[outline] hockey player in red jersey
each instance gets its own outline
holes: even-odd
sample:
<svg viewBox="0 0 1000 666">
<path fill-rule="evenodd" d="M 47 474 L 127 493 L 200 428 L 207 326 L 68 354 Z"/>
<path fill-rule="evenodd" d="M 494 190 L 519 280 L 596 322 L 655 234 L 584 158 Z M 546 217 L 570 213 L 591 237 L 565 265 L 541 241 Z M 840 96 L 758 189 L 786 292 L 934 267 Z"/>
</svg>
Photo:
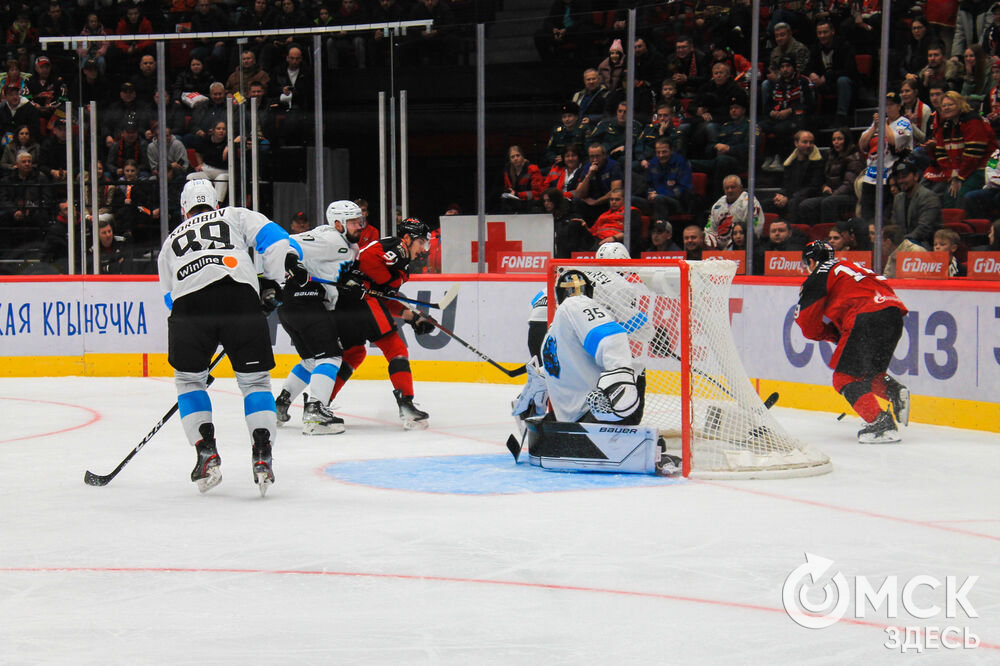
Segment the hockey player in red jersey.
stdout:
<svg viewBox="0 0 1000 666">
<path fill-rule="evenodd" d="M 406 344 L 398 333 L 394 317 L 410 323 L 417 335 L 429 333 L 434 328 L 429 318 L 390 298 L 409 277 L 407 267 L 411 259 L 426 251 L 429 232 L 428 227 L 417 218 L 407 218 L 397 225 L 398 236 L 383 238 L 362 248 L 358 258 L 358 265 L 344 285 L 355 290 L 355 298 L 346 297 L 343 290 L 337 304 L 338 328 L 344 353 L 343 362 L 330 399 L 337 394 L 366 356 L 365 343 L 370 341 L 382 351 L 388 363 L 389 376 L 404 427 L 410 429 L 427 427 L 428 414 L 416 408 L 413 403 L 414 391 Z M 378 292 L 382 297 L 374 296 L 368 290 Z"/>
<path fill-rule="evenodd" d="M 837 346 L 829 364 L 834 369 L 833 385 L 867 424 L 858 433 L 859 443 L 891 443 L 900 441 L 896 421 L 905 426 L 909 419 L 909 390 L 886 373 L 903 327 L 903 317 L 908 310 L 883 277 L 858 264 L 834 258 L 834 249 L 825 241 L 813 241 L 803 250 L 802 259 L 812 273 L 802 285 L 795 318 L 805 337 L 812 340 L 834 342 Z M 895 416 L 888 410 L 882 411 L 876 396 L 890 401 Z"/>
</svg>

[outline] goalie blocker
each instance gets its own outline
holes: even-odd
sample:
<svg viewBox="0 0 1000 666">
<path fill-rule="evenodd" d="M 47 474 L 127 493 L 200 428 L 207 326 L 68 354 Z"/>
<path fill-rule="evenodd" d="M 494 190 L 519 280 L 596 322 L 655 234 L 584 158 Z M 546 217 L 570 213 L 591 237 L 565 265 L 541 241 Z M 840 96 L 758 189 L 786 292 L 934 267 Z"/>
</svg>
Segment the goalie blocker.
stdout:
<svg viewBox="0 0 1000 666">
<path fill-rule="evenodd" d="M 680 472 L 680 459 L 665 453 L 663 440 L 658 437 L 656 428 L 641 425 L 625 426 L 603 423 L 570 423 L 535 417 L 526 420 L 529 464 L 555 471 L 575 471 L 672 475 Z"/>
</svg>

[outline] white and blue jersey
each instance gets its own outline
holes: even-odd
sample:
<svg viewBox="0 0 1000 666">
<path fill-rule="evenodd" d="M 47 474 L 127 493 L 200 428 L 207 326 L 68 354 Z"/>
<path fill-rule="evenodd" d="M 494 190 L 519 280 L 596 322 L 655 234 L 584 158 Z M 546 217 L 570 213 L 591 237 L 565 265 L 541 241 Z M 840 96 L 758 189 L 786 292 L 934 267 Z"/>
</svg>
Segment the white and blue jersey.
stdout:
<svg viewBox="0 0 1000 666">
<path fill-rule="evenodd" d="M 291 239 L 286 231 L 262 214 L 240 207 L 227 207 L 198 214 L 183 222 L 166 237 L 158 258 L 159 281 L 168 308 L 172 307 L 173 301 L 226 277 L 238 282 L 250 285 L 256 292 L 259 288 L 258 271 L 266 278 L 279 282 L 284 280 L 284 262 L 286 254 L 294 249 L 301 258 L 302 252 L 297 241 Z M 252 248 L 257 255 L 253 260 L 249 254 Z"/>
<path fill-rule="evenodd" d="M 320 282 L 325 289 L 324 305 L 327 310 L 333 310 L 336 306 L 338 291 L 335 284 L 345 278 L 357 259 L 359 252 L 358 244 L 351 243 L 335 227 L 324 224 L 309 231 L 291 236 L 292 240 L 298 243 L 303 264 L 313 281 Z"/>
<path fill-rule="evenodd" d="M 907 116 L 901 116 L 890 124 L 890 132 L 894 135 L 895 145 L 886 144 L 888 149 L 884 158 L 884 164 L 883 183 L 887 180 L 892 171 L 893 166 L 899 158 L 898 156 L 913 149 L 913 128 Z M 877 181 L 877 165 L 878 153 L 876 148 L 877 144 L 877 134 L 872 137 L 871 142 L 872 146 L 868 153 L 866 170 L 863 179 L 863 183 L 875 185 Z M 874 127 L 874 123 L 869 128 Z"/>
<path fill-rule="evenodd" d="M 626 331 L 602 305 L 588 296 L 578 295 L 566 298 L 559 306 L 542 344 L 542 358 L 549 398 L 557 421 L 576 422 L 588 412 L 587 395 L 596 389 L 601 372 L 618 368 L 628 367 L 638 370 L 632 357 Z"/>
</svg>

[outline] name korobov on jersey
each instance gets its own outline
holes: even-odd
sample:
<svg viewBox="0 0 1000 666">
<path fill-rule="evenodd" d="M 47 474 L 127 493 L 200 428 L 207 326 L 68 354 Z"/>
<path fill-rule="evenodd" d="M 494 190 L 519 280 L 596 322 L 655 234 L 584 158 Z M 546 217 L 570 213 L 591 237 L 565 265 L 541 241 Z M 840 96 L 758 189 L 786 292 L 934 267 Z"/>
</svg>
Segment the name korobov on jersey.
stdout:
<svg viewBox="0 0 1000 666">
<path fill-rule="evenodd" d="M 341 232 L 329 225 L 321 225 L 312 230 L 292 235 L 291 239 L 298 243 L 303 264 L 313 281 L 321 283 L 324 293 L 324 306 L 329 310 L 334 310 L 339 293 L 335 284 L 344 280 L 354 266 L 359 254 L 358 244 L 349 242 Z M 308 288 L 305 293 L 313 293 Z"/>
<path fill-rule="evenodd" d="M 265 278 L 280 282 L 284 279 L 284 258 L 292 250 L 302 257 L 301 246 L 278 225 L 259 213 L 240 207 L 227 207 L 197 214 L 184 221 L 165 238 L 158 260 L 160 284 L 168 307 L 177 299 L 226 277 L 259 290 L 258 269 Z M 252 248 L 257 255 L 253 260 L 249 254 Z"/>
</svg>

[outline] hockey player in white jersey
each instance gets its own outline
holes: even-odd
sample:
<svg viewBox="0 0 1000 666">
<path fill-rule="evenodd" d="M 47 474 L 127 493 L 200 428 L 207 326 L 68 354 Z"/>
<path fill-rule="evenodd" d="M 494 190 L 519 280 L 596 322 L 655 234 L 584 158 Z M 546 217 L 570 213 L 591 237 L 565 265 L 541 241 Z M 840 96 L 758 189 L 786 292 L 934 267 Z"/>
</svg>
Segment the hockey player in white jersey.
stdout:
<svg viewBox="0 0 1000 666">
<path fill-rule="evenodd" d="M 167 307 L 171 310 L 168 320 L 169 363 L 174 369 L 182 424 L 190 443 L 196 447 L 198 459 L 190 478 L 203 493 L 221 482 L 220 458 L 216 446 L 211 403 L 206 390 L 210 361 L 220 343 L 229 357 L 244 399 L 245 416 L 252 443 L 253 478 L 263 496 L 274 481 L 271 452 L 276 430 L 275 402 L 271 392 L 269 370 L 275 367 L 270 336 L 258 293 L 259 279 L 250 251 L 257 253 L 264 280 L 277 281 L 284 278 L 286 255 L 299 259 L 302 251 L 281 227 L 259 213 L 238 206 L 219 209 L 216 191 L 210 180 L 200 179 L 188 181 L 180 194 L 184 221 L 166 237 L 158 257 L 159 279 Z"/>
<path fill-rule="evenodd" d="M 616 472 L 669 473 L 677 469 L 676 458 L 664 455 L 655 429 L 640 426 L 644 404 L 645 378 L 632 356 L 626 329 L 593 297 L 593 285 L 587 275 L 577 270 L 569 270 L 556 278 L 554 289 L 558 307 L 541 346 L 543 375 L 552 409 L 544 418 L 529 418 L 527 438 L 531 463 L 550 469 Z M 516 445 L 512 449 L 516 457 L 520 450 Z"/>
<path fill-rule="evenodd" d="M 288 265 L 290 278 L 285 284 L 283 303 L 278 310 L 280 321 L 288 333 L 302 361 L 293 368 L 276 399 L 279 426 L 289 420 L 288 409 L 292 400 L 309 385 L 303 416 L 303 433 L 307 435 L 337 434 L 345 431 L 343 420 L 330 411 L 329 402 L 342 361 L 343 352 L 339 340 L 336 318 L 333 313 L 339 295 L 337 284 L 341 283 L 354 266 L 359 250 L 357 243 L 365 223 L 360 207 L 351 201 L 340 200 L 330 203 L 326 211 L 327 224 L 291 237 L 302 247 L 303 257 L 301 265 Z"/>
</svg>

